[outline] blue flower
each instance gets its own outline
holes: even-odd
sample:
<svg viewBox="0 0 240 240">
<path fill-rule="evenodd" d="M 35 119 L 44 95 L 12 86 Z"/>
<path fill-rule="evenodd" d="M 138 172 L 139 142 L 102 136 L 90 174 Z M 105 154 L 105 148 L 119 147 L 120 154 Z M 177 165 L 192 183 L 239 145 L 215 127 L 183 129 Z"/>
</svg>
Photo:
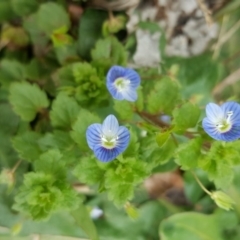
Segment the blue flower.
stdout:
<svg viewBox="0 0 240 240">
<path fill-rule="evenodd" d="M 123 126 L 119 126 L 117 119 L 114 115 L 109 115 L 103 122 L 103 124 L 96 123 L 89 126 L 87 130 L 86 135 L 88 145 L 93 151 L 95 155 L 100 161 L 104 162 L 108 162 L 114 159 L 126 149 L 129 143 L 130 134 L 127 128 Z"/>
<path fill-rule="evenodd" d="M 122 100 L 125 99 L 132 102 L 137 100 L 137 94 L 136 90 L 137 88 L 140 84 L 140 77 L 137 72 L 131 69 L 122 67 L 120 66 L 112 66 L 108 72 L 107 77 L 107 87 L 109 91 L 113 97 L 114 98 L 118 100 Z"/>
<path fill-rule="evenodd" d="M 233 141 L 239 138 L 240 138 L 240 106 L 238 103 L 234 102 L 227 102 L 220 106 L 219 106 L 213 103 L 209 103 L 206 107 L 206 113 L 207 117 L 203 119 L 202 125 L 204 129 L 207 133 L 209 135 L 213 138 L 217 140 L 228 141 Z"/>
</svg>

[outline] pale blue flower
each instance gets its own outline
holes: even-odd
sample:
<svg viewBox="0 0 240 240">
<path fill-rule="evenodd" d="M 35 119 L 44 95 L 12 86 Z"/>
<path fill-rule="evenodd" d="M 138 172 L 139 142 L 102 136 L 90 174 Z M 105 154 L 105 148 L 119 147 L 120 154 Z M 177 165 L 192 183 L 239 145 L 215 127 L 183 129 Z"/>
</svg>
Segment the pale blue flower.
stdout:
<svg viewBox="0 0 240 240">
<path fill-rule="evenodd" d="M 207 133 L 209 135 L 213 138 L 217 140 L 228 141 L 233 141 L 239 138 L 240 138 L 240 106 L 238 103 L 234 102 L 227 102 L 219 106 L 213 103 L 209 103 L 206 107 L 206 113 L 207 117 L 203 119 L 202 125 L 204 129 Z"/>
<path fill-rule="evenodd" d="M 140 77 L 137 72 L 132 69 L 119 66 L 114 66 L 112 67 L 111 67 L 107 74 L 107 87 L 109 91 L 113 97 L 114 98 L 118 100 L 123 100 L 125 99 L 132 102 L 137 100 L 137 94 L 136 90 L 140 84 Z"/>
<path fill-rule="evenodd" d="M 109 115 L 103 122 L 103 124 L 96 123 L 89 126 L 87 130 L 86 135 L 88 145 L 93 151 L 95 155 L 100 161 L 104 162 L 108 162 L 114 159 L 126 149 L 129 143 L 130 135 L 129 130 L 123 126 L 119 126 L 117 119 L 114 115 Z"/>
</svg>

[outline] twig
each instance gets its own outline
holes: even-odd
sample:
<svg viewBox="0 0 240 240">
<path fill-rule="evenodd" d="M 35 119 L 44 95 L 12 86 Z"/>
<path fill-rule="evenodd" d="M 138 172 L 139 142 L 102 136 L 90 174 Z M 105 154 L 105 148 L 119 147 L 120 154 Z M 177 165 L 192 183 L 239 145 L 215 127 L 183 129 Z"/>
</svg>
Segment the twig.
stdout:
<svg viewBox="0 0 240 240">
<path fill-rule="evenodd" d="M 227 77 L 221 82 L 217 85 L 215 87 L 212 92 L 212 95 L 215 97 L 221 93 L 227 86 L 232 85 L 238 81 L 240 80 L 240 68 L 239 68 Z"/>
<path fill-rule="evenodd" d="M 206 22 L 208 25 L 209 26 L 213 23 L 212 16 L 212 12 L 210 10 L 203 1 L 204 0 L 197 0 L 198 4 L 202 11 L 204 15 Z"/>
</svg>

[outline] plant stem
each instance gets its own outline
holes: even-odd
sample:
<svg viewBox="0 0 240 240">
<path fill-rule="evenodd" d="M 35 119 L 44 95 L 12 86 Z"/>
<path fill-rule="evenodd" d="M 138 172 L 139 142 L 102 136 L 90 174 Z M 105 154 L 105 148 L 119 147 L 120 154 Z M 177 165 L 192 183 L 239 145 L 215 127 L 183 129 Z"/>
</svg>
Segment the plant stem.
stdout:
<svg viewBox="0 0 240 240">
<path fill-rule="evenodd" d="M 19 160 L 14 166 L 11 171 L 12 174 L 16 171 L 20 164 L 21 164 L 22 160 Z"/>
<path fill-rule="evenodd" d="M 199 179 L 194 172 L 191 171 L 192 174 L 197 182 L 204 192 L 206 192 L 210 197 L 212 194 L 212 193 L 206 189 Z"/>
</svg>

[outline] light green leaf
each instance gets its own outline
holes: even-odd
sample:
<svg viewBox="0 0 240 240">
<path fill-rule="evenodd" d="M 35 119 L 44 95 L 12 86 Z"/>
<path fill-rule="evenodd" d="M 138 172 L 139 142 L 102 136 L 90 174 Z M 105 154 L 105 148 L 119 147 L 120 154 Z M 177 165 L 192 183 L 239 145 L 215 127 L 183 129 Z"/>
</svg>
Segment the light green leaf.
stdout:
<svg viewBox="0 0 240 240">
<path fill-rule="evenodd" d="M 160 236 L 162 240 L 215 240 L 215 239 L 219 240 L 223 240 L 221 235 L 221 231 L 216 220 L 215 216 L 211 215 L 205 215 L 198 213 L 189 212 L 185 213 L 176 214 L 162 221 L 160 227 Z"/>
<path fill-rule="evenodd" d="M 174 81 L 167 77 L 165 77 L 156 82 L 154 89 L 150 92 L 150 93 L 147 98 L 147 108 L 150 113 L 155 114 L 161 113 L 170 114 L 175 106 L 177 105 L 175 104 L 179 104 L 179 87 L 178 83 Z"/>
<path fill-rule="evenodd" d="M 72 127 L 73 131 L 71 131 L 71 136 L 76 143 L 77 143 L 79 147 L 82 151 L 86 151 L 89 150 L 86 139 L 86 133 L 87 129 L 91 124 L 96 123 L 100 123 L 100 121 L 99 117 L 88 111 L 84 109 L 81 109 L 78 115 L 77 120 Z"/>
<path fill-rule="evenodd" d="M 123 153 L 123 156 L 124 158 L 129 157 L 137 157 L 138 155 L 138 151 L 140 144 L 139 144 L 137 135 L 135 131 L 131 128 L 130 131 L 130 140 L 129 144 L 127 148 Z"/>
<path fill-rule="evenodd" d="M 29 132 L 26 132 L 13 138 L 12 143 L 13 141 L 13 146 L 15 149 L 19 154 L 20 158 L 26 160 L 30 161 L 34 161 L 38 159 L 41 153 L 42 153 L 38 143 L 38 139 L 39 140 L 41 136 L 39 133 L 35 132 Z"/>
<path fill-rule="evenodd" d="M 184 104 L 179 108 L 176 108 L 173 112 L 173 124 L 175 125 L 174 130 L 180 133 L 184 132 L 186 129 L 195 127 L 197 123 L 200 116 L 200 108 L 195 105 L 189 102 L 188 102 Z"/>
<path fill-rule="evenodd" d="M 93 63 L 96 67 L 105 69 L 106 71 L 113 65 L 117 65 L 126 66 L 127 57 L 128 55 L 125 49 L 121 43 L 115 37 L 111 36 L 110 37 L 103 39 L 98 40 L 95 47 L 91 52 Z"/>
<path fill-rule="evenodd" d="M 166 132 L 158 133 L 156 136 L 156 141 L 159 147 L 162 147 L 164 144 L 169 138 L 171 133 L 168 131 Z"/>
<path fill-rule="evenodd" d="M 144 109 L 144 100 L 143 93 L 141 85 L 137 90 L 137 93 L 138 97 L 136 103 L 135 102 L 137 110 L 140 112 Z"/>
<path fill-rule="evenodd" d="M 201 158 L 201 153 L 202 139 L 200 138 L 196 138 L 180 145 L 176 152 L 176 160 L 175 158 L 176 163 L 180 165 L 183 170 L 186 170 L 197 167 L 198 165 L 198 160 L 200 156 Z"/>
<path fill-rule="evenodd" d="M 145 179 L 148 174 L 147 168 L 145 163 L 137 159 L 133 158 L 127 158 L 118 163 L 117 161 L 113 162 L 111 166 L 107 170 L 104 178 L 105 182 L 105 188 L 107 189 L 108 193 L 110 199 L 113 200 L 116 205 L 120 206 L 124 204 L 132 198 L 134 191 L 134 187 Z"/>
<path fill-rule="evenodd" d="M 222 189 L 225 188 L 229 187 L 232 181 L 234 176 L 233 169 L 234 164 L 235 164 L 239 162 L 238 152 L 235 147 L 233 143 L 226 143 L 226 144 L 220 141 L 214 141 L 210 149 L 205 156 L 202 156 L 198 161 L 198 166 L 204 170 L 208 173 L 210 179 L 214 181 L 217 186 L 218 187 Z"/>
<path fill-rule="evenodd" d="M 81 203 L 80 203 L 77 209 L 71 212 L 71 213 L 77 224 L 87 235 L 91 240 L 99 240 L 99 239 L 96 228 L 91 218 L 90 217 L 89 212 L 88 212 L 86 207 Z"/>
<path fill-rule="evenodd" d="M 14 111 L 24 120 L 27 121 L 31 121 L 35 118 L 36 114 L 44 108 L 48 107 L 49 103 L 45 92 L 40 89 L 37 85 L 30 85 L 32 84 L 25 82 L 21 82 L 23 83 L 15 83 L 11 85 L 10 90 L 10 102 L 13 106 Z"/>
<path fill-rule="evenodd" d="M 66 171 L 65 167 L 64 169 L 64 164 L 61 159 L 62 157 L 62 155 L 59 150 L 55 149 L 44 152 L 34 164 L 36 172 L 43 172 L 50 175 L 60 182 L 65 180 L 66 176 L 65 177 Z"/>
<path fill-rule="evenodd" d="M 42 4 L 41 5 L 37 13 L 37 22 L 40 29 L 46 34 L 50 37 L 54 32 L 54 31 L 63 27 L 66 27 L 67 31 L 69 29 L 70 23 L 69 17 L 67 11 L 60 5 L 56 3 L 50 2 Z"/>
<path fill-rule="evenodd" d="M 75 176 L 79 179 L 80 182 L 88 184 L 97 184 L 101 182 L 104 178 L 105 171 L 99 167 L 98 163 L 96 159 L 92 157 L 84 157 L 83 159 L 82 157 L 79 163 L 76 167 L 73 172 Z"/>
<path fill-rule="evenodd" d="M 61 93 L 57 95 L 57 97 L 53 103 L 51 113 L 50 111 L 50 116 L 51 122 L 54 127 L 57 127 L 69 129 L 75 121 L 79 112 L 80 108 L 75 99 L 72 98 L 68 96 L 63 93 Z"/>
</svg>

